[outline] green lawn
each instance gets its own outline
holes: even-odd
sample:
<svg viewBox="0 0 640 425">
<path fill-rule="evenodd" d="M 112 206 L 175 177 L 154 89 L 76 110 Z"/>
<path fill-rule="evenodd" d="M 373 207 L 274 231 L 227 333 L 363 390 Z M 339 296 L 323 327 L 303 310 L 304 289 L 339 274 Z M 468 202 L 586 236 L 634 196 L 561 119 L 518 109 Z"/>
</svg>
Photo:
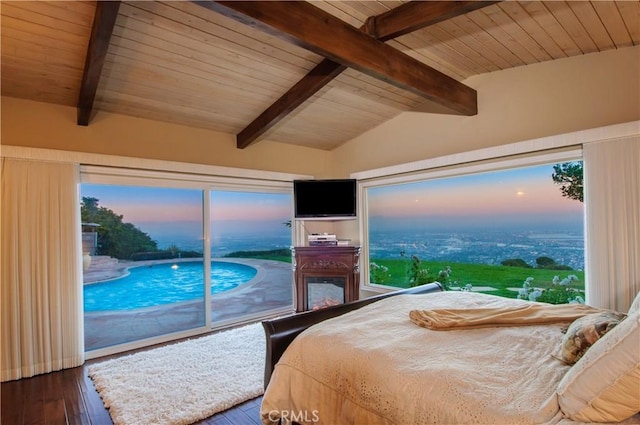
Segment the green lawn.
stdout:
<svg viewBox="0 0 640 425">
<path fill-rule="evenodd" d="M 518 292 L 506 288 L 522 288 L 523 284 L 527 278 L 532 277 L 531 286 L 537 288 L 547 288 L 552 287 L 552 279 L 556 276 L 563 279 L 570 275 L 577 275 L 578 281 L 568 286 L 571 288 L 584 291 L 584 272 L 573 270 L 557 270 L 462 263 L 427 261 L 420 261 L 420 267 L 427 270 L 436 277 L 438 272 L 449 267 L 451 271 L 450 276 L 450 285 L 454 287 L 465 287 L 468 283 L 474 287 L 491 287 L 496 289 L 482 292 L 516 299 Z M 371 263 L 386 267 L 388 271 L 384 277 L 374 280 L 376 276 L 372 274 L 372 283 L 375 283 L 403 288 L 410 288 L 409 273 L 411 269 L 411 260 L 372 259 Z M 256 251 L 237 251 L 226 255 L 226 257 L 253 258 L 265 259 L 286 262 L 291 262 L 291 253 L 287 248 L 278 250 Z"/>
<path fill-rule="evenodd" d="M 285 262 L 291 263 L 292 261 L 291 251 L 288 249 L 274 249 L 276 250 L 254 251 L 236 251 L 223 256 L 225 257 L 242 258 L 248 258 L 269 260 Z"/>
<path fill-rule="evenodd" d="M 584 272 L 573 270 L 555 270 L 488 265 L 460 263 L 429 261 L 420 261 L 421 267 L 427 269 L 434 275 L 448 266 L 451 270 L 450 276 L 451 286 L 458 286 L 463 287 L 468 284 L 477 287 L 487 286 L 497 289 L 496 291 L 487 291 L 487 293 L 513 298 L 517 298 L 517 292 L 508 290 L 507 288 L 521 288 L 525 280 L 529 277 L 533 277 L 532 286 L 538 288 L 547 288 L 552 286 L 552 278 L 557 275 L 561 280 L 569 275 L 576 275 L 579 281 L 569 286 L 576 289 L 584 290 Z M 371 262 L 388 268 L 389 277 L 382 281 L 374 282 L 372 277 L 372 283 L 377 283 L 404 288 L 409 287 L 409 272 L 411 268 L 411 260 L 372 259 Z"/>
</svg>

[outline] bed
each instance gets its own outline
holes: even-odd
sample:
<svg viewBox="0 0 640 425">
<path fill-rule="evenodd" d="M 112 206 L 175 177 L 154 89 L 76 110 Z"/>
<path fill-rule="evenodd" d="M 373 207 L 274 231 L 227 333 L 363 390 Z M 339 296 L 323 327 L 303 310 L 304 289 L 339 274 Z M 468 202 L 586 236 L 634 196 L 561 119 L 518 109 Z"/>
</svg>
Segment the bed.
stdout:
<svg viewBox="0 0 640 425">
<path fill-rule="evenodd" d="M 418 317 L 433 312 L 467 311 L 477 315 L 485 311 L 499 312 L 526 309 L 533 303 L 471 292 L 443 292 L 437 285 L 410 292 L 402 292 L 283 319 L 264 322 L 268 354 L 261 414 L 263 423 L 366 424 L 538 424 L 612 423 L 640 424 L 640 294 L 628 311 L 618 316 L 620 320 L 590 346 L 572 366 L 567 363 L 562 349 L 567 340 L 566 332 L 590 322 L 585 319 L 609 312 L 582 306 L 574 317 L 539 323 L 527 316 L 518 323 L 479 321 L 466 328 L 447 325 L 438 330 L 426 328 Z M 548 314 L 546 305 L 541 305 L 535 317 Z"/>
</svg>

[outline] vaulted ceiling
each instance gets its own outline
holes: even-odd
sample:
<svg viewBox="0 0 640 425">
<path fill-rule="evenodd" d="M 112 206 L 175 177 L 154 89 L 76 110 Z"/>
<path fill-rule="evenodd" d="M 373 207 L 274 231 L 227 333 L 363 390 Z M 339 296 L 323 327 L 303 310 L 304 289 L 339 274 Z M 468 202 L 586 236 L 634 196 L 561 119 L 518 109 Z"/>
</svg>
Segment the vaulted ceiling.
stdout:
<svg viewBox="0 0 640 425">
<path fill-rule="evenodd" d="M 2 95 L 77 107 L 79 125 L 89 125 L 100 112 L 112 112 L 236 134 L 239 149 L 265 139 L 329 150 L 404 111 L 415 110 L 466 115 L 477 114 L 476 91 L 460 82 L 473 75 L 640 44 L 640 1 L 449 1 L 413 2 L 383 0 L 379 1 L 244 2 L 228 1 L 164 2 L 0 1 Z"/>
</svg>

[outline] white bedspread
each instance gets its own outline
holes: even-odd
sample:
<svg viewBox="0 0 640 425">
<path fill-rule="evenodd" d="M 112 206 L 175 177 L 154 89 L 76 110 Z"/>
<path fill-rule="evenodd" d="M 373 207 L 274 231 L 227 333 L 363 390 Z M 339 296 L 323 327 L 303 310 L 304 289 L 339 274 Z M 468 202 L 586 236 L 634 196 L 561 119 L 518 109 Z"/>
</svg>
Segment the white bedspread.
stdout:
<svg viewBox="0 0 640 425">
<path fill-rule="evenodd" d="M 302 423 L 331 424 L 530 424 L 557 423 L 561 416 L 555 392 L 557 384 L 569 367 L 551 355 L 558 352 L 562 338 L 562 324 L 490 328 L 467 330 L 433 331 L 415 325 L 409 319 L 409 311 L 416 309 L 482 307 L 502 307 L 527 302 L 467 292 L 444 292 L 421 295 L 401 295 L 385 299 L 344 315 L 311 327 L 296 338 L 277 365 L 263 399 L 261 414 L 265 424 L 282 417 Z"/>
</svg>

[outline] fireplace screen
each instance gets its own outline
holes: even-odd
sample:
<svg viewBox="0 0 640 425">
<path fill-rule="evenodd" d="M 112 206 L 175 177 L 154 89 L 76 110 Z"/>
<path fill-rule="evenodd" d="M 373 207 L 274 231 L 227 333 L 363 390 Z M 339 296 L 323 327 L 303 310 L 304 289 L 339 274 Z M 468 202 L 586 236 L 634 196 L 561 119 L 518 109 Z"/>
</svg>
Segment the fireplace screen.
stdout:
<svg viewBox="0 0 640 425">
<path fill-rule="evenodd" d="M 346 278 L 342 277 L 306 277 L 307 293 L 307 305 L 309 310 L 316 310 L 327 307 L 344 303 L 345 301 L 345 290 Z"/>
</svg>

